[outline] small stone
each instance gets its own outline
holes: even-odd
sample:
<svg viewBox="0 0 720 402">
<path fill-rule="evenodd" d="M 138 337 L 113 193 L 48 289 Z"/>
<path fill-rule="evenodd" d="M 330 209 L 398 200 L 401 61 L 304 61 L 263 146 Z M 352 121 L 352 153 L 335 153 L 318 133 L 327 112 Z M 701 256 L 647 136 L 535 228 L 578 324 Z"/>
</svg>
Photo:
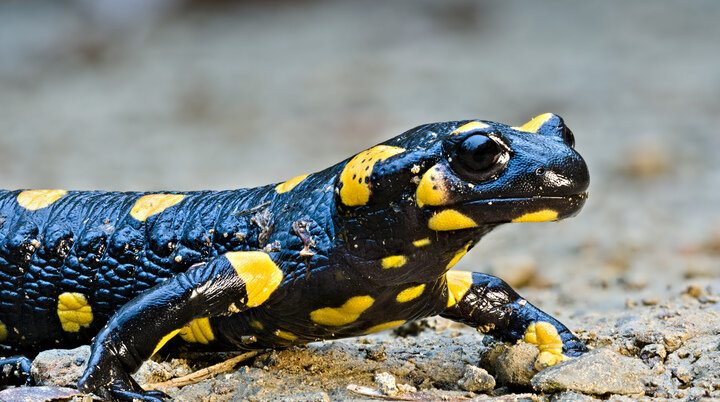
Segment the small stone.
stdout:
<svg viewBox="0 0 720 402">
<path fill-rule="evenodd" d="M 485 392 L 494 389 L 496 384 L 495 379 L 485 370 L 472 365 L 466 365 L 463 378 L 458 381 L 458 385 L 464 390 L 474 392 Z"/>
<path fill-rule="evenodd" d="M 656 297 L 652 297 L 650 298 L 646 298 L 642 299 L 642 304 L 646 306 L 652 306 L 656 305 L 660 303 L 660 298 Z"/>
<path fill-rule="evenodd" d="M 554 395 L 550 400 L 552 402 L 583 402 L 596 401 L 597 399 L 590 396 L 586 395 L 573 391 L 569 391 Z"/>
<path fill-rule="evenodd" d="M 389 396 L 393 396 L 397 394 L 399 390 L 398 389 L 395 378 L 393 375 L 387 372 L 380 372 L 375 374 L 375 381 L 378 386 L 380 391 L 385 395 Z"/>
<path fill-rule="evenodd" d="M 537 372 L 534 366 L 535 361 L 539 353 L 538 348 L 534 345 L 526 343 L 520 343 L 510 347 L 500 356 L 496 362 L 495 369 L 497 379 L 499 383 L 504 385 L 527 386 L 531 386 L 531 380 Z"/>
<path fill-rule="evenodd" d="M 620 355 L 606 348 L 593 351 L 546 369 L 532 379 L 532 385 L 536 390 L 549 393 L 571 390 L 593 395 L 617 394 L 628 395 L 643 394 L 645 389 L 642 379 L 648 375 L 648 369 L 640 360 Z"/>
<path fill-rule="evenodd" d="M 41 352 L 37 355 L 33 361 L 31 371 L 33 377 L 39 385 L 56 386 L 75 386 L 85 369 L 87 360 L 90 354 L 90 347 L 86 345 L 75 349 L 67 350 L 54 349 Z M 78 361 L 82 361 L 81 365 L 77 365 Z"/>
<path fill-rule="evenodd" d="M 658 359 L 663 362 L 667 355 L 667 351 L 663 344 L 649 344 L 642 348 L 640 352 L 640 356 L 644 361 L 648 362 L 652 360 Z"/>
<path fill-rule="evenodd" d="M 701 286 L 697 285 L 689 285 L 684 293 L 694 298 L 699 298 L 704 295 L 704 292 Z"/>
<path fill-rule="evenodd" d="M 397 384 L 397 387 L 400 393 L 412 393 L 417 392 L 417 388 L 411 385 L 407 384 Z"/>
</svg>

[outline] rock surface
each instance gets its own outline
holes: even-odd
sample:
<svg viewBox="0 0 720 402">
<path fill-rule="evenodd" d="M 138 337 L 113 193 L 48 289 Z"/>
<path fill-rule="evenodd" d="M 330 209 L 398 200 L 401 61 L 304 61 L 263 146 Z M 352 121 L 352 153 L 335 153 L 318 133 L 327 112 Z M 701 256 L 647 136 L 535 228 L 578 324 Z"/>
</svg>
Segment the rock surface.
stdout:
<svg viewBox="0 0 720 402">
<path fill-rule="evenodd" d="M 90 355 L 90 347 L 86 345 L 70 350 L 51 350 L 40 352 L 33 361 L 31 371 L 35 380 L 39 385 L 52 386 L 74 386 L 81 376 L 87 364 L 86 362 Z"/>
<path fill-rule="evenodd" d="M 496 382 L 493 376 L 492 376 L 485 370 L 475 366 L 469 365 L 465 365 L 465 372 L 462 379 L 458 380 L 458 384 L 463 390 L 474 392 L 484 392 L 489 391 L 495 388 Z"/>
<path fill-rule="evenodd" d="M 548 393 L 553 393 L 572 390 L 587 394 L 598 395 L 614 394 L 627 395 L 643 394 L 645 390 L 643 378 L 649 374 L 648 369 L 640 360 L 620 355 L 606 348 L 589 352 L 579 357 L 562 363 L 544 370 L 532 379 L 532 385 L 536 390 Z"/>
<path fill-rule="evenodd" d="M 538 348 L 534 345 L 524 343 L 520 343 L 510 347 L 501 354 L 495 364 L 496 380 L 501 384 L 505 385 L 527 387 L 531 385 L 531 380 L 537 372 L 533 364 L 539 353 Z"/>
</svg>

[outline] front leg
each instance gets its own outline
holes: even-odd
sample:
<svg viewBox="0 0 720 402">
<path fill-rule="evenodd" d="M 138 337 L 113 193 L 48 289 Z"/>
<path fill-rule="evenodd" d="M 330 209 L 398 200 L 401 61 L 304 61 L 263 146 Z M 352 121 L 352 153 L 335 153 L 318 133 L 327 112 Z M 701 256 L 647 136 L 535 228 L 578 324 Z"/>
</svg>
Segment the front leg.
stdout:
<svg viewBox="0 0 720 402">
<path fill-rule="evenodd" d="M 78 383 L 78 388 L 84 392 L 93 392 L 99 389 L 105 389 L 111 398 L 118 399 L 155 401 L 164 398 L 164 393 L 146 392 L 129 376 L 146 360 L 193 320 L 235 313 L 262 304 L 283 280 L 283 273 L 265 252 L 234 252 L 215 259 L 207 264 L 193 267 L 186 272 L 175 276 L 141 294 L 123 306 L 110 320 L 103 330 L 95 337 L 88 366 Z"/>
<path fill-rule="evenodd" d="M 448 306 L 441 316 L 473 326 L 482 332 L 497 337 L 503 341 L 514 342 L 521 340 L 538 345 L 541 352 L 536 362 L 541 367 L 551 366 L 571 356 L 577 356 L 588 350 L 570 330 L 557 320 L 534 306 L 521 297 L 505 282 L 499 278 L 486 274 L 461 271 L 449 271 L 446 276 L 448 287 Z"/>
</svg>

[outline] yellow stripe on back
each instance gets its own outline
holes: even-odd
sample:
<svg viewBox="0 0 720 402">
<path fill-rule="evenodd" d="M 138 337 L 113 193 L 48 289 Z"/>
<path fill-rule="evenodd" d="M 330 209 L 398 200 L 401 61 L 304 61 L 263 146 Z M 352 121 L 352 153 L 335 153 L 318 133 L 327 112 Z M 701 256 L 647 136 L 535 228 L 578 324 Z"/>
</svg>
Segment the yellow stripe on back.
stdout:
<svg viewBox="0 0 720 402">
<path fill-rule="evenodd" d="M 26 190 L 18 194 L 17 199 L 18 204 L 27 210 L 32 211 L 48 207 L 67 193 L 66 190 L 55 189 L 53 190 Z"/>
<path fill-rule="evenodd" d="M 279 184 L 275 187 L 275 191 L 279 194 L 285 193 L 290 191 L 298 185 L 307 178 L 310 174 L 305 174 L 293 178 L 283 183 Z"/>
<path fill-rule="evenodd" d="M 342 306 L 334 308 L 328 307 L 312 311 L 310 315 L 312 321 L 322 325 L 333 326 L 339 326 L 348 324 L 357 320 L 363 312 L 372 306 L 374 299 L 370 296 L 356 296 L 347 300 Z"/>
<path fill-rule="evenodd" d="M 364 334 L 370 334 L 383 331 L 389 329 L 393 328 L 398 327 L 406 322 L 405 320 L 395 320 L 397 321 L 392 321 L 373 326 L 366 330 Z"/>
<path fill-rule="evenodd" d="M 85 295 L 80 293 L 72 292 L 65 292 L 58 296 L 57 314 L 64 332 L 78 332 L 81 327 L 89 327 L 93 320 L 93 316 L 92 309 Z"/>
<path fill-rule="evenodd" d="M 553 210 L 547 209 L 539 211 L 525 214 L 519 217 L 512 220 L 513 223 L 526 222 L 542 222 L 555 220 L 558 216 L 558 212 Z"/>
<path fill-rule="evenodd" d="M 472 272 L 464 271 L 450 271 L 446 273 L 446 278 L 448 289 L 448 300 L 447 307 L 452 307 L 460 301 L 471 287 L 473 282 L 472 277 Z"/>
<path fill-rule="evenodd" d="M 458 128 L 449 134 L 452 135 L 457 135 L 469 132 L 475 130 L 484 129 L 490 127 L 490 126 L 484 123 L 478 121 L 474 121 L 466 124 Z"/>
<path fill-rule="evenodd" d="M 275 264 L 267 253 L 259 251 L 247 251 L 245 252 L 230 252 L 225 255 L 242 280 L 244 281 L 248 297 L 247 306 L 252 307 L 258 306 L 265 302 L 280 284 L 283 279 L 283 274 L 279 267 Z"/>
<path fill-rule="evenodd" d="M 423 293 L 426 286 L 425 284 L 421 284 L 421 285 L 410 287 L 400 292 L 396 297 L 396 302 L 403 303 L 408 302 L 417 298 Z"/>
<path fill-rule="evenodd" d="M 186 327 L 181 328 L 179 333 L 182 339 L 187 342 L 196 343 L 207 344 L 215 339 L 215 337 L 210 325 L 208 316 L 191 321 Z"/>
<path fill-rule="evenodd" d="M 434 214 L 429 221 L 428 226 L 431 230 L 438 231 L 448 231 L 465 229 L 477 227 L 477 223 L 471 218 L 453 209 L 447 209 Z"/>
<path fill-rule="evenodd" d="M 537 116 L 529 121 L 519 128 L 520 131 L 530 132 L 533 133 L 537 133 L 540 128 L 550 119 L 553 117 L 553 113 L 546 113 Z"/>
<path fill-rule="evenodd" d="M 142 222 L 146 220 L 151 216 L 158 214 L 170 207 L 180 202 L 185 196 L 181 194 L 150 194 L 140 197 L 135 203 L 130 212 L 130 215 L 137 220 Z"/>
<path fill-rule="evenodd" d="M 382 145 L 378 145 L 353 157 L 345 166 L 339 178 L 342 187 L 340 191 L 340 195 L 342 203 L 347 206 L 360 206 L 365 205 L 369 202 L 371 191 L 369 181 L 376 163 L 383 161 L 395 155 L 405 152 L 404 148 Z"/>
</svg>

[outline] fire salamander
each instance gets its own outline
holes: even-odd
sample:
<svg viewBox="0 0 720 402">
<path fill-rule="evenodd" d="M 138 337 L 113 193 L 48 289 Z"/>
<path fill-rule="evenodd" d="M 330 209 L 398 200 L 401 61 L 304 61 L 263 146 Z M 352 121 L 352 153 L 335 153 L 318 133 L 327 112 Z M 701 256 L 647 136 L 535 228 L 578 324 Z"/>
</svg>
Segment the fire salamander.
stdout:
<svg viewBox="0 0 720 402">
<path fill-rule="evenodd" d="M 422 125 L 317 173 L 298 176 L 280 184 L 231 191 L 163 192 L 152 193 L 48 190 L 0 191 L 0 341 L 5 347 L 5 355 L 24 354 L 1 360 L 0 383 L 29 379 L 29 357 L 41 350 L 92 343 L 92 354 L 77 388 L 113 399 L 162 400 L 165 394 L 145 391 L 130 377 L 145 360 L 161 349 L 187 347 L 221 351 L 287 347 L 325 339 L 343 338 L 382 331 L 422 317 L 441 315 L 511 343 L 521 340 L 539 345 L 538 363 L 548 366 L 587 350 L 568 328 L 521 297 L 501 279 L 481 273 L 450 270 L 483 236 L 502 223 L 552 221 L 576 215 L 586 201 L 589 176 L 585 162 L 574 149 L 574 136 L 559 116 L 544 113 L 519 128 L 481 120 L 455 121 Z"/>
</svg>

